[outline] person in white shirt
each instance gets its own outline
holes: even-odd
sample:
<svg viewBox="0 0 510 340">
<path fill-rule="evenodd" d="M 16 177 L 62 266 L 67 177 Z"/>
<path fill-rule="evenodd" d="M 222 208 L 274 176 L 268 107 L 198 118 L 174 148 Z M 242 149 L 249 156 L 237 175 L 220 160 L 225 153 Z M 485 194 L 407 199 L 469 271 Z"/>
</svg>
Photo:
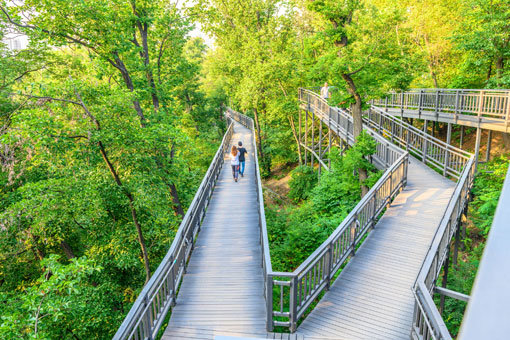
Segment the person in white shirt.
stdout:
<svg viewBox="0 0 510 340">
<path fill-rule="evenodd" d="M 322 98 L 326 100 L 329 98 L 329 89 L 328 84 L 329 83 L 325 82 L 323 87 L 321 88 L 320 93 Z"/>
<path fill-rule="evenodd" d="M 239 169 L 239 156 L 240 154 L 236 146 L 234 144 L 231 149 L 230 159 L 231 159 L 232 172 L 235 183 L 236 182 L 238 181 Z"/>
</svg>

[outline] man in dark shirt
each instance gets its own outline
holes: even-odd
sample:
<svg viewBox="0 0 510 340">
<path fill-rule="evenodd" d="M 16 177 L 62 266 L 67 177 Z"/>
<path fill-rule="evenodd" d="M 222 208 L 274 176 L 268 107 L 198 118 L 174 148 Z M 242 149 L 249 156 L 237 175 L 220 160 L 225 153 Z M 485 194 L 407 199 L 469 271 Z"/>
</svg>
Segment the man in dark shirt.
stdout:
<svg viewBox="0 0 510 340">
<path fill-rule="evenodd" d="M 243 176 L 244 178 L 245 160 L 245 155 L 247 152 L 247 151 L 243 146 L 242 148 L 242 143 L 240 140 L 238 143 L 239 147 L 238 148 L 239 156 L 240 168 L 239 172 L 242 178 Z"/>
</svg>

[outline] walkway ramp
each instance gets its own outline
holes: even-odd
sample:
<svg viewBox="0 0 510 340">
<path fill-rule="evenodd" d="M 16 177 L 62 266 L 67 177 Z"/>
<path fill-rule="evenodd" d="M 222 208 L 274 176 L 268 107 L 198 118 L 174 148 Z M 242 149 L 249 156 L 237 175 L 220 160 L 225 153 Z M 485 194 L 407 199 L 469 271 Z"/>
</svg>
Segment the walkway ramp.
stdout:
<svg viewBox="0 0 510 340">
<path fill-rule="evenodd" d="M 235 132 L 232 142 L 242 141 L 248 151 L 245 175 L 237 183 L 233 181 L 229 157 L 225 156 L 225 162 L 218 179 L 180 289 L 176 305 L 172 311 L 171 317 L 162 339 L 212 339 L 217 335 L 266 335 L 266 327 L 265 300 L 263 294 L 264 280 L 261 262 L 262 257 L 259 236 L 257 189 L 255 180 L 254 155 L 252 131 L 235 122 Z"/>
<path fill-rule="evenodd" d="M 410 158 L 407 186 L 396 198 L 351 260 L 319 303 L 298 328 L 298 334 L 303 335 L 305 339 L 314 338 L 351 340 L 358 339 L 409 339 L 412 321 L 414 302 L 412 287 L 453 191 L 455 183 L 445 178 L 414 158 Z"/>
</svg>

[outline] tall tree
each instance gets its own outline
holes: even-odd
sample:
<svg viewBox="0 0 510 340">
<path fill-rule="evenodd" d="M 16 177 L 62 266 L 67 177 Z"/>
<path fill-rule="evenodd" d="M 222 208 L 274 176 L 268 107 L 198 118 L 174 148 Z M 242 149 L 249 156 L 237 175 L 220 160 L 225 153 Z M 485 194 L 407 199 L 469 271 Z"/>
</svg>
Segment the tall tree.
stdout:
<svg viewBox="0 0 510 340">
<path fill-rule="evenodd" d="M 304 9 L 318 19 L 315 24 L 316 30 L 308 42 L 313 46 L 310 51 L 310 58 L 317 59 L 314 73 L 318 68 L 325 79 L 334 84 L 342 84 L 340 101 L 349 103 L 354 122 L 353 127 L 355 137 L 359 136 L 362 130 L 362 111 L 364 103 L 369 99 L 382 93 L 389 88 L 405 88 L 411 79 L 405 76 L 405 59 L 401 53 L 403 47 L 398 45 L 396 25 L 402 20 L 398 10 L 390 10 L 382 11 L 376 7 L 369 1 L 347 0 L 323 0 L 319 1 L 309 0 L 304 2 Z M 363 196 L 369 191 L 364 183 L 368 176 L 364 169 L 359 169 L 359 178 Z"/>
</svg>

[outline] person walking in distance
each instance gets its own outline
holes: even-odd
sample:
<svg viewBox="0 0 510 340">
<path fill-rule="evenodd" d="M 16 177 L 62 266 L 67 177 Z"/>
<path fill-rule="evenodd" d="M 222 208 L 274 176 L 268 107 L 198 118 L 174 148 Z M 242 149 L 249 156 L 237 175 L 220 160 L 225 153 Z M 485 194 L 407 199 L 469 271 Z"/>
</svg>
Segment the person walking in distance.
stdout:
<svg viewBox="0 0 510 340">
<path fill-rule="evenodd" d="M 231 156 L 230 154 L 232 170 L 234 181 L 236 182 L 238 181 L 239 167 L 239 152 L 236 146 L 234 144 L 231 149 Z"/>
<path fill-rule="evenodd" d="M 247 152 L 247 150 L 242 146 L 242 142 L 240 140 L 238 143 L 239 160 L 240 166 L 239 164 L 240 169 L 239 172 L 242 178 L 243 176 L 244 178 L 245 162 L 245 155 Z"/>
<path fill-rule="evenodd" d="M 329 89 L 328 84 L 329 83 L 325 82 L 323 87 L 321 88 L 320 93 L 322 98 L 326 100 L 328 100 L 329 96 Z"/>
</svg>

